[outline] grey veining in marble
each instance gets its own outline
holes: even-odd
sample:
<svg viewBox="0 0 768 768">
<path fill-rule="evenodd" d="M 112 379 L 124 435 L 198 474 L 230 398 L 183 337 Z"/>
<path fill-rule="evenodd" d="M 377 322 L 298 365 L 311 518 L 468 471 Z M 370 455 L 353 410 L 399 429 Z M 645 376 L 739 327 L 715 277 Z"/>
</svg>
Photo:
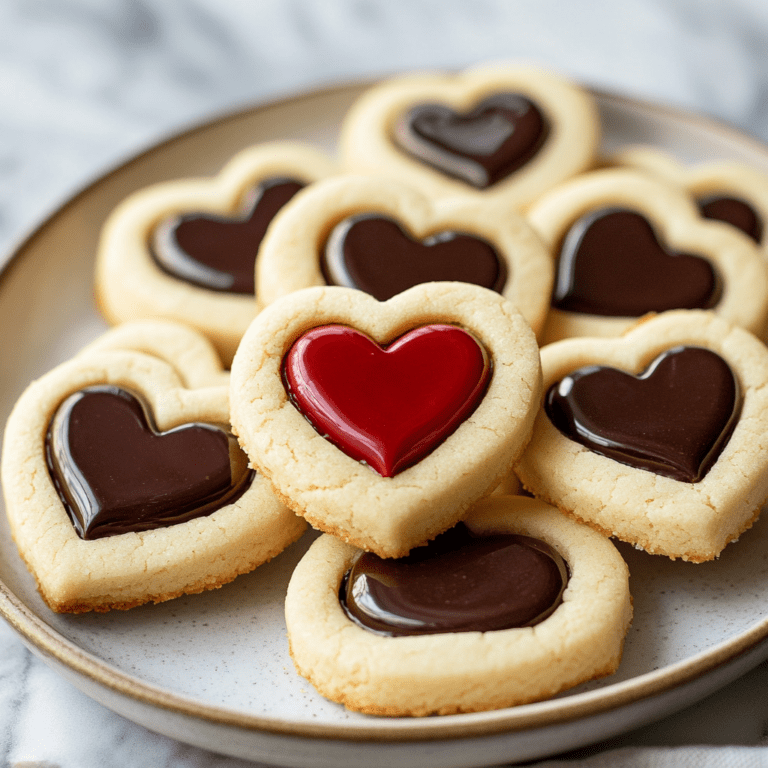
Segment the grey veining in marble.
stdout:
<svg viewBox="0 0 768 768">
<path fill-rule="evenodd" d="M 531 59 L 591 84 L 712 114 L 768 141 L 768 4 L 763 0 L 575 0 L 290 0 L 170 0 L 158 4 L 139 0 L 4 0 L 0 7 L 0 254 L 7 254 L 12 244 L 56 205 L 100 173 L 171 132 L 226 110 L 317 85 L 415 68 L 456 67 L 495 58 Z M 158 767 L 243 768 L 251 763 L 210 754 L 156 735 L 105 710 L 64 681 L 26 650 L 9 627 L 0 623 L 0 766 L 43 761 L 64 768 Z M 602 746 L 704 743 L 758 745 L 765 741 L 768 709 L 763 692 L 768 681 L 766 664 L 690 711 Z"/>
</svg>

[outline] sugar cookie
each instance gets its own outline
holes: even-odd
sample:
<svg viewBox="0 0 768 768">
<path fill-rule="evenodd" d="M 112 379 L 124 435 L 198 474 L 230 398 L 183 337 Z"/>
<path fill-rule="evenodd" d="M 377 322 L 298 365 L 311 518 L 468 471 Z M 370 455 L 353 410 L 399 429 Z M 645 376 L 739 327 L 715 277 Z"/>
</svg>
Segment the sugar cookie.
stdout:
<svg viewBox="0 0 768 768">
<path fill-rule="evenodd" d="M 709 312 L 684 310 L 658 314 L 617 339 L 580 338 L 564 340 L 544 347 L 541 352 L 546 398 L 535 424 L 533 436 L 514 471 L 529 491 L 597 529 L 656 554 L 693 561 L 711 560 L 753 523 L 768 495 L 768 390 L 768 349 L 756 337 Z"/>
<path fill-rule="evenodd" d="M 333 173 L 336 167 L 325 154 L 309 146 L 288 142 L 274 142 L 251 147 L 236 154 L 216 177 L 178 180 L 153 185 L 130 195 L 111 213 L 102 230 L 98 248 L 95 281 L 97 305 L 110 323 L 147 318 L 176 320 L 197 329 L 211 339 L 227 366 L 240 338 L 256 312 L 253 281 L 253 266 L 261 238 L 276 210 L 301 187 Z"/>
<path fill-rule="evenodd" d="M 616 336 L 634 324 L 643 314 L 674 309 L 713 309 L 718 315 L 757 334 L 762 334 L 768 317 L 768 265 L 753 240 L 726 224 L 702 218 L 689 195 L 679 188 L 644 173 L 629 169 L 605 169 L 584 174 L 563 184 L 540 199 L 526 214 L 530 222 L 557 254 L 555 288 L 544 334 L 544 343 L 573 336 Z"/>
<path fill-rule="evenodd" d="M 425 73 L 395 77 L 371 88 L 351 107 L 341 127 L 340 154 L 345 169 L 393 176 L 435 197 L 469 194 L 483 200 L 502 199 L 510 209 L 528 205 L 543 192 L 569 177 L 593 166 L 600 138 L 599 114 L 591 94 L 557 75 L 533 67 L 498 64 L 473 68 L 457 74 Z"/>
<path fill-rule="evenodd" d="M 412 715 L 447 714 L 501 708 L 544 699 L 587 680 L 611 674 L 617 669 L 632 613 L 626 564 L 607 538 L 565 517 L 541 501 L 516 496 L 499 496 L 480 501 L 464 520 L 474 544 L 487 547 L 498 535 L 521 535 L 539 540 L 559 554 L 567 565 L 567 580 L 561 602 L 552 604 L 543 620 L 527 618 L 540 607 L 526 611 L 513 581 L 504 595 L 496 595 L 497 582 L 507 583 L 508 571 L 525 557 L 524 542 L 495 539 L 493 554 L 471 556 L 460 552 L 450 567 L 463 578 L 456 586 L 446 572 L 444 600 L 433 606 L 429 593 L 443 595 L 438 566 L 427 569 L 428 563 L 409 569 L 394 561 L 383 561 L 388 574 L 384 584 L 360 582 L 357 599 L 376 610 L 378 595 L 390 596 L 386 589 L 394 574 L 402 588 L 414 591 L 394 606 L 410 609 L 404 622 L 414 633 L 444 622 L 462 627 L 450 632 L 396 635 L 366 628 L 343 608 L 345 576 L 363 553 L 327 534 L 314 542 L 291 577 L 286 600 L 286 620 L 291 653 L 297 670 L 325 696 L 354 710 L 379 715 Z M 521 571 L 535 595 L 547 593 L 549 578 L 527 566 Z M 481 631 L 471 629 L 473 621 L 511 622 L 510 628 Z M 482 579 L 483 569 L 514 553 L 519 559 L 504 560 L 504 569 Z M 454 589 L 473 595 L 463 603 L 455 596 Z M 529 553 L 525 561 L 541 569 L 540 560 Z M 417 549 L 408 560 L 420 557 Z M 455 609 L 446 613 L 445 604 Z"/>
<path fill-rule="evenodd" d="M 227 386 L 186 389 L 173 367 L 153 356 L 131 351 L 96 351 L 74 357 L 31 384 L 16 403 L 6 426 L 2 459 L 2 480 L 7 515 L 15 541 L 47 604 L 56 612 L 122 609 L 218 587 L 277 555 L 303 532 L 306 524 L 277 500 L 265 478 L 248 469 L 247 460 L 230 435 Z"/>
<path fill-rule="evenodd" d="M 345 174 L 319 181 L 281 210 L 264 240 L 257 263 L 257 300 L 262 308 L 285 294 L 307 287 L 329 284 L 362 289 L 381 301 L 421 282 L 460 280 L 492 289 L 514 302 L 536 333 L 542 329 L 548 309 L 554 271 L 551 254 L 523 217 L 501 205 L 465 197 L 435 203 L 410 187 L 394 180 Z"/>
<path fill-rule="evenodd" d="M 470 504 L 495 488 L 525 444 L 540 400 L 539 353 L 533 333 L 515 307 L 493 291 L 462 283 L 422 283 L 382 303 L 360 291 L 338 287 L 310 288 L 287 295 L 262 311 L 249 328 L 233 361 L 231 376 L 232 426 L 253 465 L 270 479 L 279 497 L 314 526 L 386 557 L 400 556 L 455 524 Z"/>
</svg>

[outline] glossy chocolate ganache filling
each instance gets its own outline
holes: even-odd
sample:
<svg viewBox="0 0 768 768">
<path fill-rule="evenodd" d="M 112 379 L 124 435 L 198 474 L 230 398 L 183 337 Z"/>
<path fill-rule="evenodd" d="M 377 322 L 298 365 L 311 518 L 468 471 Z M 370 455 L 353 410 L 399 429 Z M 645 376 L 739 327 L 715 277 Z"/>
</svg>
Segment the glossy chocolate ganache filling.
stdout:
<svg viewBox="0 0 768 768">
<path fill-rule="evenodd" d="M 544 145 L 550 133 L 549 121 L 536 104 L 525 96 L 515 93 L 498 93 L 489 96 L 468 112 L 460 113 L 443 104 L 423 104 L 415 106 L 398 120 L 394 127 L 394 141 L 404 150 L 414 157 L 444 173 L 481 189 L 489 187 L 520 169 L 534 158 Z"/>
<path fill-rule="evenodd" d="M 159 224 L 152 233 L 150 251 L 155 261 L 162 270 L 172 276 L 208 290 L 241 294 L 253 294 L 255 265 L 258 249 L 269 225 L 276 214 L 295 194 L 305 186 L 303 182 L 288 178 L 277 177 L 265 180 L 248 192 L 242 202 L 239 214 L 229 217 L 200 213 L 191 213 L 170 217 Z"/>
<path fill-rule="evenodd" d="M 699 482 L 707 473 L 729 441 L 741 411 L 742 397 L 738 380 L 725 360 L 708 348 L 680 346 L 671 348 L 658 357 L 638 376 L 607 366 L 588 366 L 574 371 L 550 387 L 545 397 L 545 411 L 553 425 L 567 437 L 602 455 L 624 464 L 688 483 Z"/>
<path fill-rule="evenodd" d="M 363 213 L 344 219 L 332 230 L 322 254 L 321 268 L 327 284 L 363 290 L 380 301 L 385 301 L 397 294 L 418 284 L 434 281 L 456 281 L 474 284 L 501 293 L 508 279 L 506 263 L 493 246 L 483 239 L 465 233 L 447 230 L 435 233 L 420 241 L 407 233 L 392 219 L 373 213 Z"/>
<path fill-rule="evenodd" d="M 350 619 L 367 630 L 387 636 L 419 635 L 476 631 L 483 632 L 535 625 L 551 615 L 561 602 L 568 579 L 568 568 L 562 557 L 545 542 L 528 536 L 513 534 L 474 535 L 461 523 L 425 546 L 414 549 L 408 556 L 398 559 L 383 559 L 372 553 L 362 553 L 342 580 L 339 601 Z"/>
<path fill-rule="evenodd" d="M 560 247 L 552 306 L 560 310 L 601 316 L 638 317 L 650 312 L 660 312 L 672 309 L 714 308 L 721 296 L 722 288 L 720 276 L 709 260 L 696 254 L 681 253 L 670 250 L 659 239 L 651 222 L 638 212 L 619 208 L 605 208 L 593 211 L 575 221 L 566 234 Z"/>
<path fill-rule="evenodd" d="M 233 436 L 218 426 L 201 423 L 185 424 L 161 433 L 157 431 L 147 403 L 130 391 L 111 385 L 87 387 L 69 396 L 53 415 L 46 437 L 45 450 L 49 473 L 77 533 L 85 540 L 164 527 L 207 515 L 239 498 L 251 484 L 254 474 Z"/>
</svg>

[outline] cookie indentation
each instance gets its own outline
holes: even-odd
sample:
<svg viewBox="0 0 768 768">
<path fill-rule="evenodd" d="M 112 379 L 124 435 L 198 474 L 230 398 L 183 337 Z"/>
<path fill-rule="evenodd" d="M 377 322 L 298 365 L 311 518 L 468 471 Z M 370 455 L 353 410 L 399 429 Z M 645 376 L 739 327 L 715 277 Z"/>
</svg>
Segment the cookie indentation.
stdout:
<svg viewBox="0 0 768 768">
<path fill-rule="evenodd" d="M 170 275 L 206 289 L 241 294 L 254 294 L 254 266 L 259 246 L 269 224 L 280 209 L 305 185 L 297 180 L 284 178 L 274 178 L 265 181 L 249 191 L 243 202 L 241 216 L 229 217 L 199 213 L 184 214 L 167 219 L 154 230 L 151 242 L 151 254 L 160 267 Z"/>
<path fill-rule="evenodd" d="M 395 140 L 407 152 L 440 171 L 481 189 L 489 187 L 521 168 L 532 159 L 544 144 L 549 134 L 549 123 L 536 104 L 526 97 L 516 93 L 498 93 L 485 99 L 467 113 L 461 114 L 442 104 L 422 104 L 413 108 L 399 120 L 395 127 Z"/>
<path fill-rule="evenodd" d="M 740 386 L 729 365 L 716 353 L 701 347 L 680 346 L 671 349 L 656 358 L 644 372 L 637 376 L 606 366 L 588 366 L 575 371 L 549 388 L 544 406 L 551 422 L 567 437 L 586 446 L 592 451 L 625 464 L 688 483 L 698 482 L 704 477 L 727 443 L 739 416 L 741 405 Z"/>
<path fill-rule="evenodd" d="M 200 423 L 186 424 L 164 432 L 158 432 L 147 406 L 130 391 L 110 385 L 87 387 L 69 396 L 57 410 L 50 424 L 46 438 L 46 458 L 51 477 L 78 534 L 84 539 L 95 539 L 132 531 L 144 531 L 179 523 L 208 514 L 233 501 L 246 490 L 253 474 L 247 467 L 247 461 L 229 434 L 216 426 Z"/>
<path fill-rule="evenodd" d="M 433 281 L 457 281 L 475 284 L 502 293 L 507 279 L 506 265 L 493 246 L 483 239 L 464 233 L 446 230 L 434 234 L 420 241 L 409 235 L 392 219 L 373 214 L 362 214 L 342 220 L 333 230 L 327 242 L 322 259 L 322 268 L 327 283 L 363 290 L 382 302 L 405 290 L 418 284 Z"/>
<path fill-rule="evenodd" d="M 384 559 L 372 553 L 362 553 L 345 577 L 339 594 L 342 606 L 351 619 L 369 630 L 391 636 L 498 630 L 536 625 L 551 615 L 560 603 L 568 578 L 567 566 L 562 558 L 551 546 L 536 538 L 516 534 L 474 535 L 460 523 L 425 546 L 418 548 L 402 559 Z"/>
<path fill-rule="evenodd" d="M 697 204 L 702 214 L 706 218 L 725 222 L 745 233 L 757 243 L 761 242 L 763 231 L 763 223 L 761 218 L 754 208 L 745 200 L 727 195 L 711 195 L 697 199 Z"/>
<path fill-rule="evenodd" d="M 672 252 L 660 243 L 652 226 L 645 217 L 634 211 L 622 209 L 600 209 L 580 218 L 568 231 L 561 247 L 552 305 L 559 310 L 603 316 L 637 317 L 650 312 L 660 312 L 672 309 L 713 308 L 721 296 L 721 284 L 718 274 L 709 260 L 696 255 Z"/>
<path fill-rule="evenodd" d="M 383 348 L 366 335 L 351 327 L 333 324 L 316 327 L 300 336 L 293 344 L 283 362 L 284 379 L 292 401 L 318 432 L 352 458 L 365 462 L 383 477 L 391 477 L 426 456 L 470 415 L 482 398 L 491 375 L 488 353 L 471 334 L 455 326 L 442 324 L 427 325 L 414 329 Z"/>
</svg>

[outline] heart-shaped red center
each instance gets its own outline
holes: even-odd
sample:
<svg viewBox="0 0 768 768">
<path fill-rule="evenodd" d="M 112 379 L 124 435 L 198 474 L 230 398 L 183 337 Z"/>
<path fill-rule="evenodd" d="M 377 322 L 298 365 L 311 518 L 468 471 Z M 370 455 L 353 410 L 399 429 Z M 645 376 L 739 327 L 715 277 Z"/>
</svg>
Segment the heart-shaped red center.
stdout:
<svg viewBox="0 0 768 768">
<path fill-rule="evenodd" d="M 671 252 L 660 243 L 652 226 L 645 217 L 634 211 L 622 209 L 599 209 L 579 219 L 567 233 L 561 247 L 552 306 L 565 311 L 606 316 L 637 317 L 649 312 L 660 312 L 672 309 L 712 308 L 718 302 L 721 291 L 720 280 L 710 261 L 697 255 Z"/>
<path fill-rule="evenodd" d="M 284 379 L 292 401 L 318 432 L 352 458 L 365 462 L 384 477 L 391 477 L 425 457 L 469 416 L 482 399 L 491 374 L 487 352 L 470 333 L 452 325 L 436 324 L 416 328 L 384 348 L 356 329 L 334 324 L 314 328 L 298 338 L 286 355 L 283 366 Z"/>
<path fill-rule="evenodd" d="M 489 187 L 520 168 L 532 159 L 546 142 L 550 125 L 536 104 L 518 93 L 497 93 L 488 97 L 467 113 L 459 114 L 449 107 L 439 104 L 424 104 L 414 107 L 395 124 L 394 133 L 397 143 L 410 154 L 442 172 L 455 177 L 478 188 Z"/>
<path fill-rule="evenodd" d="M 267 228 L 276 214 L 304 185 L 292 179 L 275 178 L 266 180 L 251 190 L 244 199 L 240 216 L 230 217 L 193 213 L 171 217 L 160 224 L 152 234 L 151 252 L 158 265 L 169 274 L 203 288 L 234 293 L 254 294 L 255 261 L 259 247 Z"/>
<path fill-rule="evenodd" d="M 207 514 L 233 501 L 244 491 L 252 476 L 244 456 L 234 444 L 234 438 L 218 427 L 202 423 L 186 424 L 163 433 L 157 433 L 146 406 L 129 391 L 113 386 L 103 385 L 84 389 L 66 398 L 52 419 L 46 439 L 46 456 L 51 477 L 79 535 L 86 540 L 133 531 L 143 531 L 178 523 Z"/>
<path fill-rule="evenodd" d="M 507 276 L 505 264 L 496 251 L 487 241 L 461 232 L 442 231 L 419 241 L 410 236 L 393 220 L 374 214 L 362 214 L 342 220 L 332 231 L 323 254 L 322 267 L 328 283 L 363 290 L 382 302 L 417 284 L 433 281 L 457 281 L 479 285 L 499 292 L 503 290 Z"/>
</svg>

